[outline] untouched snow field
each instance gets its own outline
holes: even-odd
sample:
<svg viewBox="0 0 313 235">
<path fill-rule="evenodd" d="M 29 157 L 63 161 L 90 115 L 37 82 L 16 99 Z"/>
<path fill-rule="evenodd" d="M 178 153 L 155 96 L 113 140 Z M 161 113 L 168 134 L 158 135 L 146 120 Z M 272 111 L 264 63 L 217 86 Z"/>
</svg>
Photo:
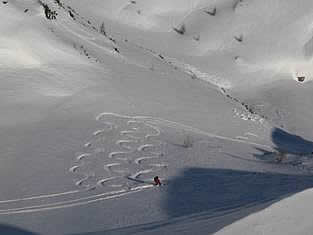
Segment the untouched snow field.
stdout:
<svg viewBox="0 0 313 235">
<path fill-rule="evenodd" d="M 312 226 L 310 222 L 313 166 L 312 102 L 313 50 L 313 2 L 306 0 L 297 1 L 285 0 L 135 0 L 2 0 L 0 4 L 0 100 L 0 234 L 73 234 L 77 235 L 130 234 L 311 234 Z M 164 184 L 160 187 L 153 186 L 153 178 L 157 174 Z"/>
</svg>

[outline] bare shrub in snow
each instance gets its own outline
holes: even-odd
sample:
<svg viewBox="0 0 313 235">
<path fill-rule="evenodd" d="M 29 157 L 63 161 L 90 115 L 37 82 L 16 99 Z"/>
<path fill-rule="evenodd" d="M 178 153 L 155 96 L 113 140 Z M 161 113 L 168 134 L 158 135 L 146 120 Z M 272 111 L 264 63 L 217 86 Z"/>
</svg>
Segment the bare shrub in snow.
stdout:
<svg viewBox="0 0 313 235">
<path fill-rule="evenodd" d="M 216 10 L 217 12 L 216 7 L 212 10 L 205 10 L 204 12 L 212 16 L 215 16 L 216 14 Z"/>
<path fill-rule="evenodd" d="M 200 35 L 196 35 L 192 38 L 196 41 L 200 41 Z"/>
<path fill-rule="evenodd" d="M 192 147 L 194 142 L 191 136 L 190 135 L 186 135 L 184 138 L 184 140 L 182 146 L 185 148 L 191 148 Z"/>
<path fill-rule="evenodd" d="M 184 24 L 182 25 L 178 28 L 175 27 L 173 28 L 174 30 L 175 31 L 179 34 L 184 35 L 186 31 L 185 25 Z"/>
<path fill-rule="evenodd" d="M 105 36 L 107 36 L 104 23 L 103 21 L 100 27 L 100 33 L 104 35 Z"/>
<path fill-rule="evenodd" d="M 191 78 L 193 79 L 197 79 L 198 78 L 196 74 L 195 73 L 191 73 Z"/>
<path fill-rule="evenodd" d="M 68 12 L 69 12 L 70 17 L 72 17 L 75 21 L 75 17 L 73 13 L 69 10 Z"/>
<path fill-rule="evenodd" d="M 238 36 L 234 36 L 235 40 L 239 42 L 242 42 L 243 40 L 243 35 L 242 34 Z"/>
<path fill-rule="evenodd" d="M 235 9 L 237 8 L 239 4 L 243 2 L 243 0 L 235 0 L 232 7 L 233 10 L 237 10 Z"/>
<path fill-rule="evenodd" d="M 47 19 L 51 20 L 55 20 L 57 15 L 57 12 L 50 9 L 49 6 L 40 0 L 38 0 L 38 3 L 44 8 L 44 12 Z"/>
<path fill-rule="evenodd" d="M 59 7 L 65 8 L 64 7 L 61 1 L 59 0 L 55 0 L 55 3 L 57 3 Z"/>
</svg>

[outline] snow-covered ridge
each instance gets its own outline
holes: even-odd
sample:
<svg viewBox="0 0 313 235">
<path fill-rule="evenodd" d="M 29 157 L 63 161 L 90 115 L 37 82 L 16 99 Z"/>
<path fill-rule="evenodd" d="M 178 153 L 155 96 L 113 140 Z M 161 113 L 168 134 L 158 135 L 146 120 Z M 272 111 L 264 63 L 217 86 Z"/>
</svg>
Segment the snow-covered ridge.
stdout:
<svg viewBox="0 0 313 235">
<path fill-rule="evenodd" d="M 109 21 L 113 20 L 130 27 L 135 26 L 139 31 L 152 33 L 163 31 L 165 41 L 175 49 L 180 48 L 179 55 L 199 55 L 205 58 L 212 53 L 226 53 L 230 56 L 241 58 L 245 61 L 243 69 L 248 73 L 252 69 L 257 67 L 269 70 L 275 73 L 288 73 L 291 79 L 293 74 L 303 73 L 307 74 L 307 79 L 311 79 L 311 72 L 304 68 L 306 64 L 310 63 L 312 54 L 311 45 L 312 32 L 310 30 L 313 16 L 309 9 L 313 6 L 308 0 L 300 4 L 290 1 L 277 0 L 273 1 L 241 1 L 235 0 L 213 1 L 182 1 L 178 3 L 174 1 L 159 1 L 155 2 L 135 1 L 108 1 L 104 4 L 99 1 L 94 1 L 88 7 L 84 1 L 76 1 L 66 0 L 65 2 L 82 9 L 82 13 L 93 19 L 95 22 L 108 21 L 108 26 L 113 33 L 114 31 Z M 153 39 L 145 38 L 144 43 L 151 48 L 158 48 Z M 185 29 L 181 36 L 177 35 L 173 28 L 179 29 L 183 24 Z M 97 12 L 93 16 L 87 12 Z M 207 14 L 215 10 L 215 14 Z"/>
</svg>

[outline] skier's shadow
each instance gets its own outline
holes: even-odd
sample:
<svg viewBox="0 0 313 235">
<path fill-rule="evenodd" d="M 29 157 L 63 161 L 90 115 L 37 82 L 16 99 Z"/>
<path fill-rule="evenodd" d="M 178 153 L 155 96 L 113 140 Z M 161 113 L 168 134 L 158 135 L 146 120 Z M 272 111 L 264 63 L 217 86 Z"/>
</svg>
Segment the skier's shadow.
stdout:
<svg viewBox="0 0 313 235">
<path fill-rule="evenodd" d="M 143 180 L 135 178 L 128 176 L 127 175 L 126 179 L 130 180 L 130 181 L 142 184 L 148 184 L 155 185 L 154 182 L 153 182 L 150 180 Z"/>
</svg>

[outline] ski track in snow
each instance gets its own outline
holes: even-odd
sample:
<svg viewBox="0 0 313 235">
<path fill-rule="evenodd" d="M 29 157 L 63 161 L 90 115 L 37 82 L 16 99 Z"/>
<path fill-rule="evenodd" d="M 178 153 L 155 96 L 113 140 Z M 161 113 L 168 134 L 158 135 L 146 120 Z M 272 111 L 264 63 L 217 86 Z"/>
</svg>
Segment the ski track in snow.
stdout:
<svg viewBox="0 0 313 235">
<path fill-rule="evenodd" d="M 90 140 L 81 147 L 89 152 L 78 153 L 75 158 L 75 164 L 68 169 L 70 173 L 76 175 L 79 179 L 74 183 L 80 189 L 59 193 L 53 193 L 44 195 L 32 196 L 23 198 L 0 201 L 0 215 L 33 212 L 64 208 L 83 205 L 98 201 L 110 199 L 119 197 L 153 187 L 152 184 L 135 183 L 132 180 L 133 186 L 129 186 L 127 177 L 135 179 L 140 178 L 140 181 L 147 174 L 160 171 L 168 165 L 161 162 L 156 164 L 155 162 L 150 166 L 149 159 L 152 159 L 148 154 L 152 155 L 154 160 L 162 156 L 160 149 L 161 142 L 156 139 L 160 134 L 160 130 L 153 125 L 146 124 L 141 120 L 131 119 L 115 115 L 107 114 L 114 120 L 101 122 L 104 128 L 94 131 Z M 79 195 L 97 188 L 105 188 L 105 193 L 95 195 L 86 197 Z M 53 203 L 42 203 L 43 198 L 49 201 L 58 201 Z M 149 153 L 149 147 L 160 152 Z M 94 171 L 94 167 L 102 168 L 102 172 Z M 27 203 L 26 207 L 19 207 L 21 202 Z M 63 200 L 65 196 L 68 200 Z M 151 176 L 147 177 L 150 181 Z M 102 157 L 96 156 L 102 154 Z M 131 167 L 133 165 L 138 167 Z"/>
<path fill-rule="evenodd" d="M 80 177 L 75 185 L 87 188 L 99 187 L 112 188 L 120 187 L 125 189 L 129 188 L 129 178 L 144 180 L 151 179 L 153 173 L 166 169 L 167 164 L 162 161 L 161 157 L 164 155 L 161 148 L 162 143 L 159 138 L 161 131 L 157 126 L 147 122 L 141 118 L 124 116 L 110 113 L 106 113 L 98 116 L 97 121 L 101 122 L 106 128 L 94 131 L 92 138 L 83 146 L 88 152 L 78 154 L 77 160 L 74 165 L 68 170 Z M 100 145 L 104 148 L 100 155 L 95 151 Z M 102 165 L 102 170 L 98 167 Z"/>
<path fill-rule="evenodd" d="M 55 209 L 62 209 L 71 207 L 76 206 L 80 206 L 100 201 L 116 198 L 120 197 L 134 193 L 139 192 L 145 189 L 151 188 L 154 186 L 152 185 L 141 185 L 143 186 L 139 186 L 131 188 L 127 190 L 124 189 L 116 191 L 89 196 L 76 199 L 60 201 L 55 203 L 50 203 L 42 204 L 31 206 L 20 207 L 8 209 L 0 209 L 0 215 L 5 215 L 25 213 L 45 211 Z"/>
<path fill-rule="evenodd" d="M 76 163 L 70 170 L 73 173 L 78 175 L 79 179 L 76 183 L 76 185 L 87 188 L 93 187 L 100 188 L 98 187 L 113 188 L 120 187 L 125 189 L 129 187 L 129 179 L 148 181 L 157 173 L 162 175 L 162 170 L 166 170 L 167 166 L 162 147 L 164 142 L 160 139 L 161 131 L 160 126 L 164 126 L 186 131 L 203 136 L 252 145 L 272 150 L 271 146 L 262 145 L 249 141 L 249 133 L 235 138 L 213 135 L 191 127 L 176 122 L 145 116 L 129 116 L 112 113 L 101 113 L 96 118 L 97 121 L 103 123 L 105 129 L 96 130 L 90 140 L 84 145 L 89 152 L 79 154 Z M 105 148 L 99 157 L 95 151 L 99 144 Z"/>
<path fill-rule="evenodd" d="M 273 150 L 271 146 L 263 145 L 249 141 L 249 136 L 257 139 L 257 135 L 248 132 L 241 136 L 234 138 L 214 135 L 189 126 L 167 120 L 143 116 L 130 117 L 112 113 L 103 113 L 97 116 L 97 121 L 103 124 L 103 128 L 95 131 L 87 142 L 81 146 L 86 152 L 77 153 L 74 163 L 68 170 L 76 179 L 75 184 L 79 189 L 66 192 L 43 195 L 33 196 L 17 199 L 6 200 L 0 201 L 0 215 L 33 212 L 64 208 L 83 205 L 99 201 L 121 197 L 153 187 L 152 180 L 153 176 L 157 174 L 161 176 L 168 167 L 164 154 L 163 143 L 160 137 L 161 133 L 161 126 L 169 127 L 216 139 L 242 143 L 264 148 L 268 150 Z M 210 151 L 222 148 L 217 143 L 203 140 L 200 141 L 210 145 Z M 94 194 L 98 190 L 104 190 L 106 193 Z M 83 196 L 84 192 L 89 192 L 95 195 Z M 26 202 L 27 206 L 22 207 L 17 203 Z M 42 203 L 44 198 L 50 202 Z"/>
<path fill-rule="evenodd" d="M 88 36 L 82 36 L 82 34 L 78 32 L 75 32 L 72 28 L 68 21 L 60 20 L 60 23 L 58 23 L 59 29 L 62 29 L 69 34 L 74 36 L 74 38 L 77 38 L 83 41 L 88 45 L 88 44 L 98 49 L 108 55 L 114 56 L 123 60 L 126 61 L 127 59 L 123 56 L 117 53 L 115 53 L 113 49 L 109 49 L 104 46 L 99 45 L 92 40 L 95 38 Z M 73 27 L 77 30 L 77 27 Z"/>
<path fill-rule="evenodd" d="M 247 132 L 246 131 L 245 135 L 249 135 L 254 137 L 258 137 L 259 136 L 253 133 Z"/>
</svg>

